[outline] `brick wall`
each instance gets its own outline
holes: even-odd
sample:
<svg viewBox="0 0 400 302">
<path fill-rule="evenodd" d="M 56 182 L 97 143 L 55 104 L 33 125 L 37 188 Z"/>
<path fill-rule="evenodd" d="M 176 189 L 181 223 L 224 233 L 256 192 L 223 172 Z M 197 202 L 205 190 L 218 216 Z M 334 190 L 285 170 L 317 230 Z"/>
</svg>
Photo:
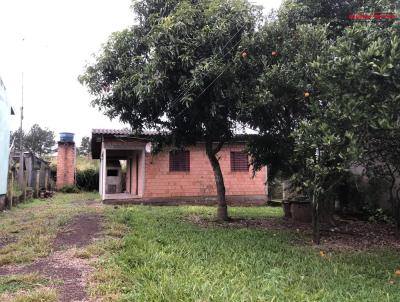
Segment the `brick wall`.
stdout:
<svg viewBox="0 0 400 302">
<path fill-rule="evenodd" d="M 75 142 L 59 142 L 58 145 L 57 168 L 57 181 L 56 186 L 58 191 L 59 190 L 66 185 L 71 185 L 75 183 L 75 173 L 76 157 Z"/>
<path fill-rule="evenodd" d="M 192 196 L 211 196 L 216 195 L 216 189 L 214 176 L 211 165 L 205 153 L 204 145 L 200 145 L 189 148 L 190 152 L 190 172 L 169 172 L 169 152 L 166 150 L 155 156 L 146 153 L 145 174 L 145 189 L 144 198 L 161 197 Z M 254 178 L 250 167 L 249 171 L 241 172 L 232 172 L 230 164 L 230 151 L 242 151 L 245 145 L 229 145 L 224 147 L 218 154 L 222 171 L 224 178 L 227 195 L 266 195 L 265 190 L 266 172 L 264 168 L 256 174 Z"/>
</svg>

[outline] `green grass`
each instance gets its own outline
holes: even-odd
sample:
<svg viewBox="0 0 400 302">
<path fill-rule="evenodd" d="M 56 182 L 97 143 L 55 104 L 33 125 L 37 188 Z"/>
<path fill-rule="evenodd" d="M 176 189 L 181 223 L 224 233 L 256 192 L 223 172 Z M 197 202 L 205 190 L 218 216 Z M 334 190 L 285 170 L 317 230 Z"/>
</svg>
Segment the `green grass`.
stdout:
<svg viewBox="0 0 400 302">
<path fill-rule="evenodd" d="M 55 237 L 58 230 L 69 221 L 72 216 L 94 210 L 82 205 L 72 204 L 68 201 L 94 199 L 98 198 L 98 194 L 94 193 L 83 193 L 81 194 L 56 194 L 52 199 L 39 200 L 35 200 L 21 204 L 9 211 L 0 213 L 0 237 L 11 237 L 16 241 L 0 248 L 0 266 L 4 265 L 29 262 L 39 257 L 47 256 L 51 250 L 51 244 Z"/>
<path fill-rule="evenodd" d="M 100 261 L 93 282 L 92 294 L 108 301 L 374 301 L 398 301 L 400 292 L 400 279 L 396 279 L 392 274 L 400 265 L 398 252 L 390 250 L 377 250 L 366 252 L 336 252 L 324 257 L 319 256 L 319 250 L 311 246 L 299 245 L 296 232 L 275 231 L 215 226 L 206 228 L 193 224 L 184 218 L 194 214 L 209 217 L 215 214 L 215 208 L 205 207 L 162 207 L 137 206 L 128 208 L 108 209 L 108 215 L 114 223 L 128 225 L 130 230 L 118 247 Z M 274 217 L 282 215 L 281 210 L 274 208 L 231 208 L 230 214 L 235 217 Z M 390 284 L 389 280 L 394 280 L 394 284 Z"/>
<path fill-rule="evenodd" d="M 91 169 L 98 170 L 99 168 L 99 160 L 90 159 L 85 156 L 78 155 L 76 158 L 76 166 L 77 170 L 83 171 L 84 170 Z M 57 157 L 52 157 L 50 160 L 52 166 L 55 168 L 57 164 Z"/>
<path fill-rule="evenodd" d="M 21 290 L 29 290 L 39 285 L 43 285 L 47 283 L 47 280 L 44 279 L 40 277 L 36 274 L 24 274 L 22 275 L 0 276 L 0 294 L 2 294 L 6 292 L 15 292 Z"/>
<path fill-rule="evenodd" d="M 12 210 L 0 214 L 0 237 L 14 237 L 16 241 L 0 248 L 0 265 L 28 262 L 47 255 L 51 252 L 51 246 L 57 232 L 75 215 L 94 211 L 107 215 L 104 224 L 104 238 L 75 251 L 74 258 L 91 259 L 96 265 L 95 273 L 90 277 L 90 294 L 94 301 L 392 301 L 399 301 L 400 279 L 394 276 L 394 271 L 400 268 L 400 258 L 397 251 L 387 249 L 353 252 L 332 252 L 321 258 L 317 248 L 305 243 L 310 239 L 296 232 L 230 227 L 215 224 L 205 227 L 193 223 L 187 218 L 194 215 L 213 219 L 216 208 L 195 206 L 165 207 L 135 206 L 131 207 L 91 207 L 81 203 L 70 203 L 75 200 L 97 199 L 98 195 L 94 193 L 78 194 L 58 194 L 50 200 L 38 200 L 20 205 Z M 54 290 L 43 277 L 35 275 L 0 276 L 0 301 L 57 301 L 57 296 Z M 230 208 L 230 216 L 252 219 L 278 217 L 282 215 L 281 208 L 247 207 Z"/>
</svg>

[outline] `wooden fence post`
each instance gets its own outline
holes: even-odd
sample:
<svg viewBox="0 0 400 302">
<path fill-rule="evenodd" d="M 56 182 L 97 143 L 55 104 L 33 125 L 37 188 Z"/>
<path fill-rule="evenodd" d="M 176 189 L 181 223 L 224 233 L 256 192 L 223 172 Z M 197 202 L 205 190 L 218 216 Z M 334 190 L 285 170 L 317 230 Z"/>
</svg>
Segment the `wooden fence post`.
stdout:
<svg viewBox="0 0 400 302">
<path fill-rule="evenodd" d="M 44 187 L 46 192 L 47 191 L 49 190 L 48 185 L 49 171 L 47 168 L 45 171 L 45 182 Z"/>
<path fill-rule="evenodd" d="M 11 209 L 13 205 L 13 201 L 14 183 L 14 174 L 12 170 L 9 170 L 9 175 L 8 192 L 7 196 L 8 200 L 8 207 Z"/>
<path fill-rule="evenodd" d="M 39 193 L 40 187 L 40 170 L 36 170 L 36 176 L 35 191 L 35 198 L 39 198 L 40 192 Z"/>
<path fill-rule="evenodd" d="M 27 171 L 24 171 L 23 176 L 23 189 L 22 187 L 23 193 L 23 202 L 27 201 L 26 200 L 26 196 L 27 180 Z"/>
</svg>

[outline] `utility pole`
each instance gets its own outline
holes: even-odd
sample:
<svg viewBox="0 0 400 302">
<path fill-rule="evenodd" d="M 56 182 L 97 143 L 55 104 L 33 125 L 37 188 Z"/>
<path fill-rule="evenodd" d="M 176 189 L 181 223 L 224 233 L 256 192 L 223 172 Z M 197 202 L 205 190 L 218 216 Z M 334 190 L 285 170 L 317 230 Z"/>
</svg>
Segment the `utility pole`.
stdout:
<svg viewBox="0 0 400 302">
<path fill-rule="evenodd" d="M 23 137 L 23 119 L 24 99 L 24 74 L 22 71 L 22 75 L 21 80 L 22 80 L 21 87 L 21 102 L 20 123 L 20 151 L 19 170 L 18 172 L 19 176 L 19 183 L 22 191 L 24 192 L 25 188 L 24 175 L 24 158 Z"/>
</svg>

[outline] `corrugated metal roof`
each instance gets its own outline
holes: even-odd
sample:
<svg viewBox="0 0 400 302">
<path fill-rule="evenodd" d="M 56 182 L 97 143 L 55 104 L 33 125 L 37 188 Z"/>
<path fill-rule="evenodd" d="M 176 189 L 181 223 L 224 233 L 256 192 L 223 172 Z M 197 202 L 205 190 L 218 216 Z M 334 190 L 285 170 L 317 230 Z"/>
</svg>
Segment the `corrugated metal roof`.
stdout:
<svg viewBox="0 0 400 302">
<path fill-rule="evenodd" d="M 131 131 L 127 129 L 92 129 L 92 134 L 109 135 L 130 135 L 131 133 Z"/>
<path fill-rule="evenodd" d="M 130 135 L 134 136 L 134 133 L 128 129 L 92 129 L 92 134 L 97 135 Z M 156 131 L 146 130 L 144 130 L 139 134 L 139 136 L 143 135 L 145 136 L 154 135 L 158 133 Z"/>
</svg>

